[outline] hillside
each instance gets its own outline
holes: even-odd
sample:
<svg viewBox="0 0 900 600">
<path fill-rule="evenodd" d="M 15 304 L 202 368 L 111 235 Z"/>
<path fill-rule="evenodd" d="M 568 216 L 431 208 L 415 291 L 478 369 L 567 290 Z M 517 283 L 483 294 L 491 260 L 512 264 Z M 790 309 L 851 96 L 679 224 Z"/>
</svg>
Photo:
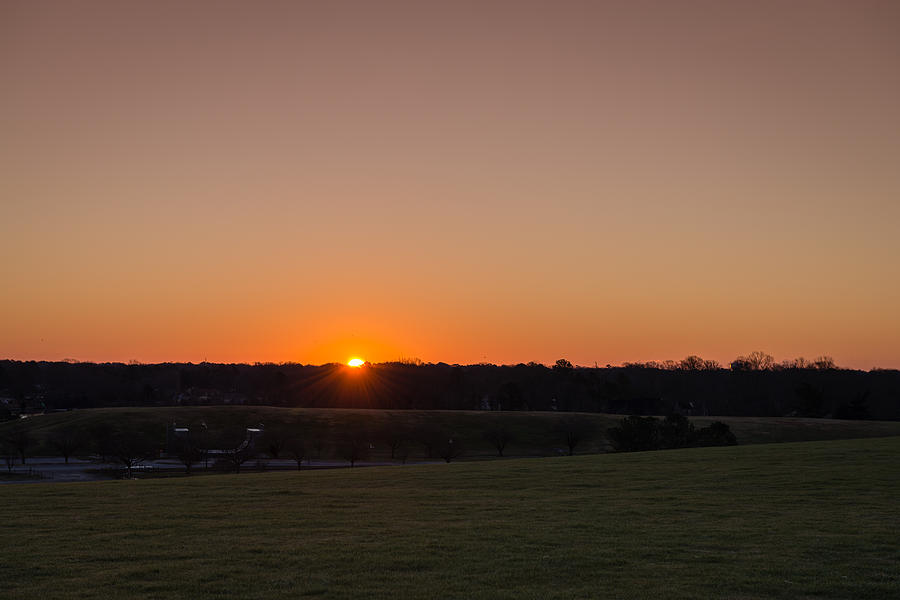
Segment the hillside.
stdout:
<svg viewBox="0 0 900 600">
<path fill-rule="evenodd" d="M 0 577 L 6 598 L 298 598 L 598 598 L 883 598 L 900 596 L 900 506 L 899 437 L 880 439 L 779 444 L 437 465 L 75 484 L 8 485 L 0 487 L 0 534 L 12 554 Z"/>
<path fill-rule="evenodd" d="M 384 456 L 389 450 L 379 441 L 385 428 L 397 428 L 411 439 L 411 455 L 421 454 L 416 440 L 424 434 L 451 436 L 466 447 L 466 457 L 493 456 L 497 452 L 484 438 L 484 431 L 499 425 L 508 431 L 511 441 L 505 452 L 506 456 L 545 456 L 558 454 L 565 446 L 561 428 L 563 422 L 574 418 L 589 424 L 595 433 L 576 449 L 580 453 L 604 451 L 608 448 L 604 433 L 621 420 L 623 416 L 593 413 L 452 411 L 393 411 L 354 409 L 305 409 L 249 406 L 221 407 L 162 407 L 86 409 L 35 416 L 22 420 L 0 424 L 0 437 L 14 427 L 26 427 L 34 441 L 30 455 L 47 455 L 55 453 L 47 441 L 53 433 L 65 429 L 81 431 L 89 436 L 91 430 L 104 423 L 140 431 L 164 443 L 166 426 L 173 423 L 195 427 L 204 422 L 212 431 L 232 431 L 259 424 L 283 438 L 321 439 L 327 450 L 355 435 L 373 442 L 376 456 Z M 741 444 L 839 439 L 900 435 L 900 422 L 846 421 L 822 419 L 740 417 L 698 417 L 691 420 L 699 427 L 718 419 L 728 424 Z"/>
</svg>

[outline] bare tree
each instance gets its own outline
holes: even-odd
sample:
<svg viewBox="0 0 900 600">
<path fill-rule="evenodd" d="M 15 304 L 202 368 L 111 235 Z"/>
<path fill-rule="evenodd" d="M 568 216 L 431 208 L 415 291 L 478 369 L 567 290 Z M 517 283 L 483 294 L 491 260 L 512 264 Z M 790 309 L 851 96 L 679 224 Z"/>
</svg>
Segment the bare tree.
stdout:
<svg viewBox="0 0 900 600">
<path fill-rule="evenodd" d="M 781 369 L 808 369 L 812 367 L 812 363 L 803 357 L 797 357 L 797 358 L 781 361 L 783 362 L 779 364 Z"/>
<path fill-rule="evenodd" d="M 755 351 L 746 356 L 738 356 L 731 364 L 731 369 L 735 371 L 762 371 L 771 370 L 775 364 L 774 357 L 762 351 Z"/>
<path fill-rule="evenodd" d="M 682 370 L 692 371 L 713 370 L 721 369 L 721 365 L 717 361 L 704 359 L 696 355 L 690 355 L 677 363 L 676 368 Z"/>
<path fill-rule="evenodd" d="M 9 432 L 6 441 L 15 451 L 21 459 L 21 464 L 26 464 L 26 453 L 28 449 L 32 444 L 32 437 L 23 426 L 18 426 Z"/>
<path fill-rule="evenodd" d="M 572 456 L 578 446 L 589 439 L 594 434 L 594 425 L 583 416 L 572 415 L 561 418 L 557 427 L 559 435 L 563 440 L 568 450 L 568 455 Z"/>
<path fill-rule="evenodd" d="M 432 458 L 439 456 L 440 450 L 448 438 L 447 433 L 432 425 L 424 425 L 416 432 L 416 440 L 423 445 L 426 458 Z"/>
<path fill-rule="evenodd" d="M 377 439 L 386 445 L 390 450 L 390 458 L 394 461 L 397 457 L 397 452 L 408 440 L 410 436 L 408 428 L 404 424 L 394 420 L 390 420 L 379 427 L 376 435 Z"/>
<path fill-rule="evenodd" d="M 341 444 L 339 448 L 341 457 L 349 462 L 352 469 L 356 462 L 362 460 L 368 455 L 369 445 L 357 437 L 353 437 Z"/>
<path fill-rule="evenodd" d="M 279 435 L 274 432 L 267 434 L 265 441 L 265 451 L 274 459 L 278 459 L 285 447 L 285 442 Z"/>
<path fill-rule="evenodd" d="M 222 456 L 229 469 L 234 471 L 236 473 L 240 473 L 241 466 L 246 462 L 251 459 L 254 455 L 249 446 L 242 443 L 240 446 L 229 450 L 226 450 Z"/>
<path fill-rule="evenodd" d="M 186 475 L 190 475 L 193 464 L 203 461 L 207 452 L 203 449 L 199 448 L 191 436 L 187 436 L 180 440 L 180 444 L 178 445 L 176 454 L 178 459 L 184 466 Z"/>
<path fill-rule="evenodd" d="M 463 443 L 457 438 L 449 436 L 439 446 L 438 454 L 446 463 L 450 463 L 454 459 L 461 457 L 466 452 Z"/>
<path fill-rule="evenodd" d="M 237 428 L 226 432 L 221 438 L 220 442 L 226 449 L 221 455 L 221 461 L 226 465 L 228 469 L 236 473 L 240 473 L 241 466 L 256 455 L 252 441 L 246 429 Z"/>
<path fill-rule="evenodd" d="M 130 430 L 117 430 L 104 440 L 100 453 L 104 460 L 120 464 L 124 467 L 126 477 L 131 478 L 135 467 L 156 456 L 157 450 L 155 442 L 142 432 Z"/>
<path fill-rule="evenodd" d="M 50 434 L 48 438 L 48 443 L 63 457 L 67 465 L 71 456 L 85 446 L 85 440 L 79 431 L 72 428 L 66 428 L 64 429 L 59 429 Z"/>
<path fill-rule="evenodd" d="M 513 440 L 513 436 L 502 421 L 496 420 L 483 434 L 483 438 L 495 448 L 500 457 L 504 456 L 504 451 L 508 444 Z"/>
<path fill-rule="evenodd" d="M 16 452 L 14 448 L 8 443 L 3 443 L 3 455 L 5 463 L 9 472 L 11 472 L 15 463 L 16 457 Z"/>
<path fill-rule="evenodd" d="M 816 369 L 823 370 L 833 370 L 837 368 L 836 364 L 833 358 L 827 355 L 823 355 L 816 358 L 813 364 Z"/>
<path fill-rule="evenodd" d="M 303 459 L 307 459 L 308 451 L 304 442 L 298 438 L 290 440 L 287 444 L 287 451 L 295 461 L 297 465 L 297 469 L 301 471 Z"/>
</svg>

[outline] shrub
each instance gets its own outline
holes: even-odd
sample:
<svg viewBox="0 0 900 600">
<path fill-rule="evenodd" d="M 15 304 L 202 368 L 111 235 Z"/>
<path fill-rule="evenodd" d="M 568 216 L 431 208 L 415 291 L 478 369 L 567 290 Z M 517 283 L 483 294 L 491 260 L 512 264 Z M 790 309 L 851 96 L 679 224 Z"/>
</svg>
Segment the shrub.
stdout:
<svg viewBox="0 0 900 600">
<path fill-rule="evenodd" d="M 608 434 L 614 449 L 619 452 L 626 452 L 656 450 L 660 448 L 660 433 L 658 419 L 651 417 L 642 417 L 633 415 L 623 419 L 620 426 L 608 429 Z"/>
<path fill-rule="evenodd" d="M 673 414 L 666 417 L 659 425 L 659 440 L 661 448 L 679 448 L 691 446 L 694 443 L 696 434 L 694 426 L 684 415 L 678 414 Z"/>
<path fill-rule="evenodd" d="M 689 420 L 682 415 L 670 415 L 661 421 L 653 417 L 630 416 L 623 419 L 620 425 L 607 431 L 615 452 L 627 452 L 699 446 L 716 446 L 737 445 L 737 440 L 727 424 L 716 421 L 709 426 L 697 430 Z"/>
<path fill-rule="evenodd" d="M 729 426 L 721 422 L 717 421 L 706 427 L 697 430 L 695 446 L 721 446 L 736 445 L 737 441 Z"/>
</svg>

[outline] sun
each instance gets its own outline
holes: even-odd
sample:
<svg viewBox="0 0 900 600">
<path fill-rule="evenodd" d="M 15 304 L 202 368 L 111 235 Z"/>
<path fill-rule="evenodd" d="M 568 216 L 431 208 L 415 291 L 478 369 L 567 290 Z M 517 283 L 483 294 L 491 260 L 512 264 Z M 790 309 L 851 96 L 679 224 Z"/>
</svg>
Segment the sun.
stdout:
<svg viewBox="0 0 900 600">
<path fill-rule="evenodd" d="M 358 358 L 352 358 L 347 362 L 348 366 L 356 368 L 362 367 L 365 363 L 364 359 Z"/>
</svg>

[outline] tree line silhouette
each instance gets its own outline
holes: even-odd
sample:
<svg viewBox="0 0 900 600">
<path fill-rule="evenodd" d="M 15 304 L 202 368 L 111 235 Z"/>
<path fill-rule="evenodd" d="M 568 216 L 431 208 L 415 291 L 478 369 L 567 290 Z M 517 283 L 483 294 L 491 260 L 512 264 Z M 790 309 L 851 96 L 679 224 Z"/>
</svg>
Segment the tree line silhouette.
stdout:
<svg viewBox="0 0 900 600">
<path fill-rule="evenodd" d="M 829 417 L 851 419 L 900 419 L 900 371 L 876 369 L 869 371 L 841 369 L 828 357 L 776 362 L 769 354 L 757 352 L 737 358 L 726 366 L 692 355 L 680 361 L 636 363 L 603 367 L 576 367 L 563 358 L 550 367 L 536 363 L 501 366 L 489 364 L 459 365 L 413 361 L 370 364 L 357 371 L 343 365 L 170 363 L 146 364 L 0 361 L 0 420 L 24 412 L 95 407 L 247 404 L 280 406 L 409 409 L 571 411 L 648 415 L 682 414 L 689 415 Z"/>
<path fill-rule="evenodd" d="M 86 426 L 69 424 L 42 435 L 28 427 L 29 420 L 19 420 L 0 435 L 0 451 L 10 472 L 18 460 L 25 466 L 26 459 L 40 449 L 46 454 L 50 448 L 68 464 L 72 456 L 119 468 L 121 476 L 132 478 L 134 470 L 146 462 L 162 458 L 176 458 L 184 467 L 184 473 L 189 476 L 198 464 L 204 469 L 240 473 L 244 463 L 255 459 L 257 470 L 267 468 L 267 460 L 290 459 L 299 471 L 315 459 L 341 459 L 351 468 L 361 461 L 372 459 L 404 464 L 410 459 L 452 461 L 465 456 L 487 456 L 493 451 L 501 459 L 512 442 L 520 452 L 526 447 L 529 455 L 574 455 L 579 448 L 591 451 L 631 452 L 689 447 L 734 445 L 738 442 L 727 424 L 717 421 L 698 430 L 684 415 L 672 414 L 661 420 L 654 417 L 628 416 L 616 426 L 601 432 L 595 421 L 582 414 L 572 414 L 544 423 L 548 428 L 544 432 L 527 431 L 516 427 L 499 415 L 466 430 L 448 428 L 447 424 L 418 422 L 394 417 L 378 424 L 344 422 L 338 427 L 275 421 L 268 425 L 208 427 L 205 419 L 178 425 L 171 423 L 165 427 L 149 427 L 107 419 Z"/>
</svg>

